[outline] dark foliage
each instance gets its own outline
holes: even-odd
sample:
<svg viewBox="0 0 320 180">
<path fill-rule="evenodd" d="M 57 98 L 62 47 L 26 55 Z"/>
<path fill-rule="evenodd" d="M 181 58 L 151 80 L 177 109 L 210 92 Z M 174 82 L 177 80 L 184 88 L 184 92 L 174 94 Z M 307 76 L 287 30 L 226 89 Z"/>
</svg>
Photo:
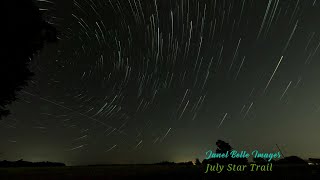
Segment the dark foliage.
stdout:
<svg viewBox="0 0 320 180">
<path fill-rule="evenodd" d="M 197 158 L 195 161 L 195 165 L 201 165 L 201 163 L 199 159 Z"/>
<path fill-rule="evenodd" d="M 52 162 L 33 162 L 23 161 L 22 159 L 18 161 L 0 161 L 0 167 L 50 167 L 65 166 L 65 164 L 64 163 Z"/>
<path fill-rule="evenodd" d="M 10 113 L 6 106 L 16 100 L 17 92 L 27 85 L 28 80 L 32 77 L 33 73 L 29 70 L 28 65 L 34 54 L 41 50 L 46 42 L 57 42 L 57 32 L 55 28 L 42 19 L 39 9 L 34 5 L 32 0 L 11 0 L 1 2 L 5 19 L 2 23 L 2 29 L 4 29 L 3 35 L 5 36 L 3 44 L 3 52 L 1 53 L 0 66 L 0 80 L 1 84 L 0 93 L 0 117 L 9 115 Z"/>
<path fill-rule="evenodd" d="M 175 162 L 163 161 L 162 162 L 156 163 L 154 164 L 159 165 L 175 165 L 176 163 Z"/>
<path fill-rule="evenodd" d="M 178 163 L 166 161 L 161 161 L 163 162 L 156 163 L 153 165 L 193 165 L 193 162 L 192 161 L 184 162 L 180 162 Z"/>
<path fill-rule="evenodd" d="M 221 140 L 218 140 L 216 143 L 217 146 L 216 153 L 226 153 L 228 151 L 230 152 L 233 148 L 228 144 L 230 143 L 227 143 Z"/>
<path fill-rule="evenodd" d="M 268 162 L 266 159 L 262 158 L 253 158 L 254 163 L 257 164 L 267 164 Z"/>
<path fill-rule="evenodd" d="M 208 164 L 208 163 L 212 164 L 216 163 L 223 164 L 248 164 L 248 159 L 246 158 L 233 158 L 230 156 L 230 152 L 234 149 L 229 145 L 230 144 L 221 140 L 218 140 L 216 143 L 217 146 L 216 153 L 225 153 L 229 152 L 229 156 L 226 158 L 218 158 L 204 159 L 202 163 L 203 164 Z"/>
<path fill-rule="evenodd" d="M 192 161 L 187 161 L 189 162 L 181 162 L 177 164 L 180 165 L 186 165 L 190 166 L 194 164 L 193 163 Z"/>
<path fill-rule="evenodd" d="M 307 165 L 307 162 L 300 158 L 296 156 L 288 156 L 290 157 L 286 157 L 282 159 L 280 159 L 274 163 L 278 164 L 294 164 Z"/>
</svg>

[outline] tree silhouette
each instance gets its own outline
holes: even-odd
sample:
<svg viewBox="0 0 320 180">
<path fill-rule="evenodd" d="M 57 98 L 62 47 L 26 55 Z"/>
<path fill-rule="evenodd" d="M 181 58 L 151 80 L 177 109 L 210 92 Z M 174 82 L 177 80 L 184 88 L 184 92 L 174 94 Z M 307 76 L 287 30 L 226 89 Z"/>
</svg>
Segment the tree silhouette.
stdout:
<svg viewBox="0 0 320 180">
<path fill-rule="evenodd" d="M 0 69 L 0 81 L 1 85 L 0 92 L 0 118 L 9 115 L 10 113 L 6 106 L 16 100 L 17 92 L 27 85 L 28 80 L 33 76 L 33 74 L 28 67 L 29 63 L 33 56 L 37 51 L 41 50 L 46 42 L 57 42 L 57 32 L 55 28 L 43 20 L 39 9 L 34 5 L 32 0 L 26 0 L 20 1 L 18 0 L 2 1 L 2 12 L 4 10 L 6 19 L 2 22 L 2 26 L 5 31 L 3 35 L 5 36 L 3 44 L 4 46 L 4 50 L 1 54 Z"/>
<path fill-rule="evenodd" d="M 5 161 L 0 161 L 0 167 L 50 167 L 65 166 L 65 164 L 64 163 L 54 162 L 47 162 L 49 161 L 43 162 L 33 162 L 25 161 L 22 159 L 21 159 L 17 161 L 9 161 L 3 160 Z"/>
<path fill-rule="evenodd" d="M 266 159 L 262 158 L 253 158 L 254 163 L 257 164 L 267 164 L 268 162 Z"/>
<path fill-rule="evenodd" d="M 216 153 L 226 153 L 227 151 L 231 151 L 233 148 L 228 144 L 230 143 L 227 143 L 221 140 L 218 140 L 216 143 L 217 146 Z"/>
<path fill-rule="evenodd" d="M 289 157 L 284 157 L 283 159 L 279 159 L 279 160 L 275 162 L 278 164 L 302 164 L 307 165 L 307 162 L 301 158 L 297 156 L 287 156 Z"/>
<path fill-rule="evenodd" d="M 231 164 L 229 163 L 236 164 L 248 164 L 248 159 L 246 158 L 233 158 L 230 156 L 230 152 L 234 149 L 226 142 L 221 140 L 218 140 L 216 143 L 217 147 L 216 152 L 218 154 L 224 154 L 228 152 L 229 152 L 229 156 L 226 158 L 212 158 L 203 160 L 202 164 L 208 164 L 208 163 L 212 164 L 216 163 L 223 164 Z"/>
<path fill-rule="evenodd" d="M 197 158 L 196 157 L 195 164 L 196 165 L 201 165 L 201 163 L 199 159 Z"/>
</svg>

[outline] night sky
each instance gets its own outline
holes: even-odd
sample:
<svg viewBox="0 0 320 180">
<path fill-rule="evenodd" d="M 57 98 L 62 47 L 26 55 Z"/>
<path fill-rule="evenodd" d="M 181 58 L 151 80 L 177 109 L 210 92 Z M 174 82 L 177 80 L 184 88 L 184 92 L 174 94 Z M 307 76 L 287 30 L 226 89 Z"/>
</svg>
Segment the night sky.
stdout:
<svg viewBox="0 0 320 180">
<path fill-rule="evenodd" d="M 19 93 L 20 100 L 9 106 L 12 114 L 0 121 L 0 159 L 12 160 L 45 161 L 64 162 L 68 165 L 107 163 L 151 163 L 165 160 L 179 162 L 205 158 L 205 151 L 217 149 L 215 143 L 218 139 L 224 140 L 237 150 L 272 152 L 278 151 L 276 143 L 286 156 L 295 155 L 305 158 L 320 157 L 320 92 L 320 3 L 316 0 L 180 0 L 38 0 L 36 3 L 42 12 L 45 19 L 56 27 L 60 33 L 58 43 L 48 45 L 35 56 L 30 68 L 36 74 L 28 86 Z"/>
</svg>

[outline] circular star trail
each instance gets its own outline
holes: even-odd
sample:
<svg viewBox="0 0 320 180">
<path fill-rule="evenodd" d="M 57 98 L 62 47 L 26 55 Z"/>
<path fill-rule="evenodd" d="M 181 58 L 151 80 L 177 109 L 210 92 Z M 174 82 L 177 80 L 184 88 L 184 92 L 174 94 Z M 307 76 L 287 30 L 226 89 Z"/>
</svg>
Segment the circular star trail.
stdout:
<svg viewBox="0 0 320 180">
<path fill-rule="evenodd" d="M 73 152 L 87 152 L 91 149 L 108 153 L 122 149 L 129 151 L 139 151 L 153 146 L 162 147 L 168 139 L 178 136 L 177 130 L 194 128 L 198 132 L 215 132 L 232 131 L 236 128 L 241 137 L 248 131 L 241 126 L 252 128 L 258 124 L 262 127 L 271 123 L 260 117 L 268 117 L 269 107 L 277 107 L 279 111 L 287 112 L 287 107 L 299 108 L 301 104 L 301 88 L 307 89 L 313 85 L 309 77 L 314 77 L 316 73 L 314 66 L 319 58 L 320 32 L 316 17 L 319 17 L 319 1 L 282 1 L 278 0 L 258 1 L 250 0 L 166 1 L 154 0 L 150 1 L 134 0 L 119 1 L 115 0 L 75 0 L 71 1 L 47 0 L 37 0 L 37 4 L 48 22 L 59 30 L 59 42 L 55 44 L 48 44 L 44 50 L 36 55 L 30 67 L 36 74 L 29 86 L 20 93 L 22 106 L 36 106 L 32 113 L 38 114 L 27 123 L 30 131 L 39 131 L 45 135 L 51 130 L 56 133 L 65 132 L 63 151 Z M 18 120 L 13 116 L 4 121 L 4 126 L 19 127 Z M 307 106 L 314 113 L 320 104 L 316 102 Z M 274 115 L 270 115 L 272 124 L 282 121 Z M 210 145 L 213 141 L 204 142 Z M 293 123 L 287 121 L 282 124 Z M 226 134 L 221 136 L 231 137 Z"/>
</svg>

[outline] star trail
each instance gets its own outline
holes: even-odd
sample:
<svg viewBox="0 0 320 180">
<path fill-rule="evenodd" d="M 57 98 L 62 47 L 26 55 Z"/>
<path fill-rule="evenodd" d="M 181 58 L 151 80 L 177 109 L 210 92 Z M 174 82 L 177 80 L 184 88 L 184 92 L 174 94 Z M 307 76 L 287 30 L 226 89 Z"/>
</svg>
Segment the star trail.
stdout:
<svg viewBox="0 0 320 180">
<path fill-rule="evenodd" d="M 67 162 L 67 164 L 152 162 L 163 160 L 182 161 L 204 158 L 205 151 L 213 147 L 218 138 L 225 139 L 236 147 L 252 149 L 259 148 L 268 151 L 276 149 L 275 144 L 279 144 L 287 154 L 320 156 L 320 145 L 315 143 L 319 133 L 319 78 L 320 15 L 319 2 L 294 0 L 158 0 L 69 0 L 37 0 L 36 3 L 43 15 L 44 19 L 57 28 L 59 32 L 59 43 L 49 44 L 40 52 L 35 54 L 30 67 L 35 74 L 29 85 L 19 93 L 19 100 L 9 107 L 13 114 L 0 121 L 1 136 L 0 141 L 3 146 L 0 150 L 7 159 L 47 160 Z"/>
</svg>

